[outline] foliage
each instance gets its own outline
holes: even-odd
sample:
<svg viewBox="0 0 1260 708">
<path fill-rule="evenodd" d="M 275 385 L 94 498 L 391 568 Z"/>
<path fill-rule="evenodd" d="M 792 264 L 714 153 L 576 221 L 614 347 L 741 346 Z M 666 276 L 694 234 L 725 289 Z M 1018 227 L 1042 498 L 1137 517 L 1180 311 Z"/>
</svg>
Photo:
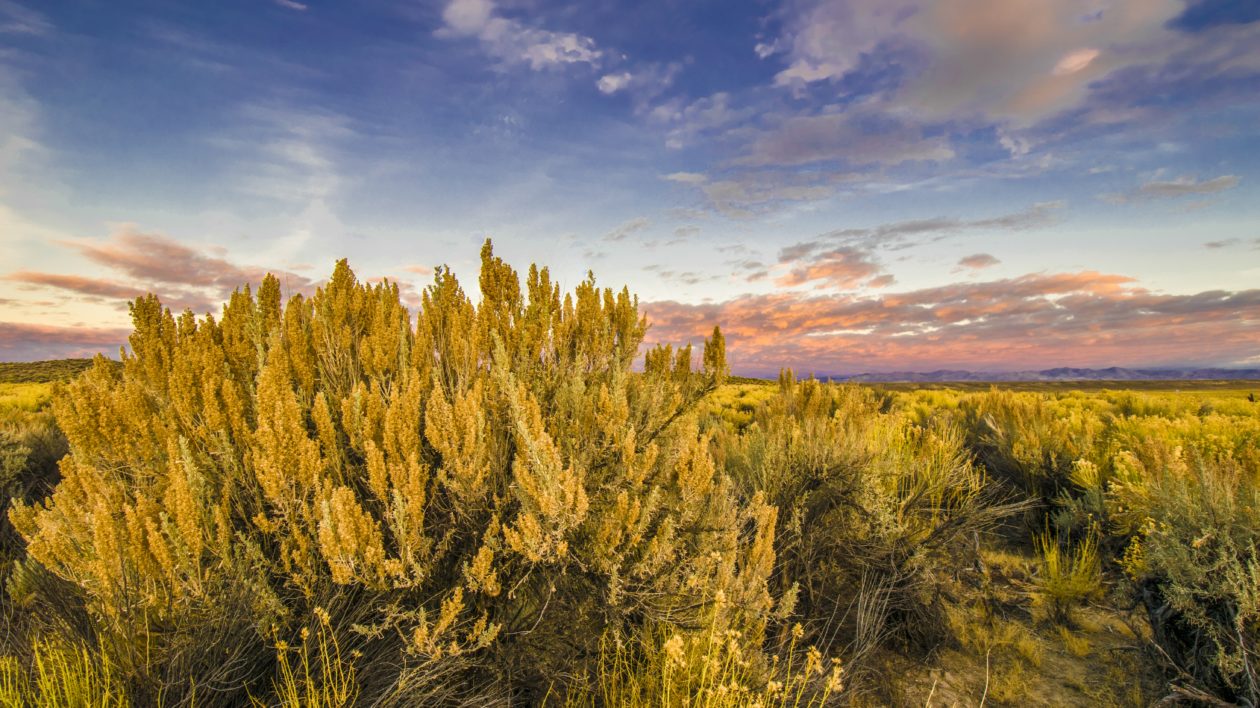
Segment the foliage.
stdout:
<svg viewBox="0 0 1260 708">
<path fill-rule="evenodd" d="M 1253 459 L 1240 460 L 1228 446 L 1180 447 L 1156 438 L 1116 458 L 1116 478 L 1110 488 L 1108 503 L 1130 541 L 1122 560 L 1147 611 L 1157 642 L 1180 675 L 1225 698 L 1260 703 L 1260 684 L 1257 680 L 1257 654 L 1260 650 L 1260 470 Z"/>
<path fill-rule="evenodd" d="M 66 381 L 72 379 L 93 365 L 93 359 L 64 359 L 29 362 L 0 362 L 0 383 L 12 384 L 25 383 L 40 383 Z"/>
<path fill-rule="evenodd" d="M 0 706 L 7 708 L 24 708 L 28 706 L 72 706 L 88 708 L 122 708 L 129 705 L 120 682 L 112 667 L 105 658 L 83 646 L 67 646 L 54 641 L 36 640 L 33 647 L 31 667 L 24 666 L 13 656 L 0 657 Z"/>
<path fill-rule="evenodd" d="M 1036 580 L 1040 600 L 1050 619 L 1061 624 L 1068 623 L 1073 606 L 1098 597 L 1101 593 L 1101 568 L 1096 534 L 1090 531 L 1080 542 L 1073 544 L 1056 537 L 1047 529 L 1034 540 L 1041 559 L 1040 572 Z"/>
<path fill-rule="evenodd" d="M 731 600 L 720 629 L 739 631 L 756 647 L 768 609 L 774 512 L 758 495 L 738 499 L 688 412 L 725 374 L 723 339 L 716 329 L 694 372 L 690 347 L 650 349 L 640 375 L 630 371 L 647 327 L 628 291 L 599 290 L 591 278 L 563 297 L 545 269 L 531 268 L 524 282 L 485 245 L 476 305 L 447 270 L 438 271 L 412 323 L 394 284 L 360 284 L 343 260 L 316 295 L 282 303 L 277 279 L 235 293 L 219 318 L 171 314 L 151 295 L 131 304 L 135 328 L 121 370 L 103 360 L 64 388 L 53 407 L 70 444 L 56 491 L 41 504 L 16 503 L 10 516 L 29 544 L 22 578 L 54 578 L 81 599 L 82 615 L 61 618 L 98 646 L 138 702 L 189 703 L 208 694 L 233 703 L 266 692 L 285 666 L 268 647 L 268 637 L 290 635 L 318 608 L 325 608 L 338 651 L 359 656 L 354 675 L 361 701 L 391 703 L 537 700 L 553 682 L 586 672 L 606 631 L 632 633 L 649 624 L 697 626 L 716 590 Z M 33 580 L 14 589 L 28 603 L 53 602 Z"/>
<path fill-rule="evenodd" d="M 335 635 L 330 629 L 330 616 L 321 608 L 315 608 L 316 622 L 315 641 L 310 641 L 312 634 L 308 628 L 302 628 L 298 645 L 292 648 L 283 639 L 276 644 L 279 677 L 274 681 L 274 691 L 277 703 L 286 708 L 310 708 L 341 707 L 353 705 L 357 694 L 354 666 L 349 657 L 343 657 Z M 295 668 L 292 662 L 291 654 L 300 656 L 300 668 Z M 256 706 L 267 706 L 265 702 L 254 699 Z"/>
<path fill-rule="evenodd" d="M 968 438 L 968 446 L 991 474 L 1012 483 L 1023 492 L 1035 498 L 1049 499 L 1071 485 L 1070 476 L 1076 461 L 1088 458 L 1103 429 L 1103 421 L 1083 405 L 1066 405 L 1074 401 L 995 390 L 988 393 L 967 398 L 959 404 Z"/>
<path fill-rule="evenodd" d="M 738 630 L 719 631 L 716 615 L 702 631 L 685 632 L 647 631 L 639 642 L 607 641 L 602 645 L 597 689 L 566 697 L 566 706 L 600 705 L 605 706 L 703 706 L 715 708 L 789 707 L 800 708 L 826 705 L 843 690 L 843 668 L 836 657 L 827 662 L 817 648 L 797 646 L 805 631 L 796 624 L 783 659 L 776 655 L 768 665 L 761 654 L 749 650 Z M 717 602 L 714 610 L 721 609 L 723 602 Z"/>
<path fill-rule="evenodd" d="M 9 704 L 170 705 L 819 705 L 854 699 L 887 679 L 888 655 L 946 648 L 972 653 L 989 700 L 1031 700 L 1045 640 L 1061 648 L 1054 658 L 1102 654 L 1086 627 L 1106 586 L 1145 609 L 1154 650 L 1183 696 L 1256 704 L 1260 603 L 1260 408 L 1236 384 L 1143 392 L 1041 385 L 997 388 L 833 385 L 782 374 L 777 383 L 727 377 L 723 336 L 716 328 L 702 351 L 643 346 L 646 324 L 629 292 L 598 289 L 592 276 L 564 295 L 545 269 L 531 268 L 523 281 L 486 244 L 476 298 L 441 268 L 414 313 L 403 307 L 395 284 L 361 284 L 343 261 L 316 295 L 283 300 L 274 277 L 235 293 L 218 318 L 172 314 L 152 295 L 131 304 L 135 330 L 122 360 L 3 369 L 3 377 L 62 378 L 61 384 L 0 383 L 0 475 L 8 511 L 0 536 L 4 585 L 0 697 Z M 1026 626 L 1032 604 L 1077 629 Z M 1002 557 L 1036 569 L 1000 589 Z M 1024 530 L 1003 521 L 1023 512 Z"/>
<path fill-rule="evenodd" d="M 722 432 L 716 452 L 744 495 L 762 495 L 779 509 L 772 590 L 780 598 L 776 613 L 780 642 L 797 616 L 803 621 L 811 640 L 828 652 L 842 652 L 852 669 L 891 639 L 928 648 L 947 629 L 941 603 L 941 581 L 976 550 L 974 536 L 993 522 L 1023 507 L 1001 504 L 986 492 L 983 474 L 971 464 L 958 431 L 945 425 L 919 425 L 900 413 L 883 413 L 886 402 L 867 388 L 821 384 L 813 379 L 797 382 L 789 370 L 781 375 L 778 393 L 756 410 L 751 425 Z"/>
</svg>

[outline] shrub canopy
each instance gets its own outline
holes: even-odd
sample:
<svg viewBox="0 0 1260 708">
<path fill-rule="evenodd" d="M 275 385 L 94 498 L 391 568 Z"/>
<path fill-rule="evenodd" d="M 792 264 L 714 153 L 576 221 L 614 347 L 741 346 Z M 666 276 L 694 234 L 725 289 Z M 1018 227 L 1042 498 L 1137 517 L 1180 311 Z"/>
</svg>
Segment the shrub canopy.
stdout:
<svg viewBox="0 0 1260 708">
<path fill-rule="evenodd" d="M 362 657 L 358 676 L 364 701 L 466 700 L 537 696 L 557 679 L 585 673 L 604 634 L 661 622 L 686 626 L 724 597 L 722 624 L 756 636 L 770 603 L 765 581 L 773 563 L 774 510 L 756 498 L 739 502 L 687 411 L 726 375 L 723 339 L 716 329 L 694 371 L 690 347 L 647 349 L 642 373 L 632 372 L 647 326 L 629 292 L 599 289 L 592 276 L 564 296 L 545 268 L 531 267 L 524 282 L 485 243 L 478 301 L 473 303 L 448 269 L 439 269 L 412 317 L 393 283 L 360 283 L 344 260 L 314 296 L 284 298 L 276 277 L 234 293 L 219 317 L 172 313 L 152 294 L 132 302 L 133 334 L 121 370 L 101 360 L 60 394 L 54 410 L 70 444 L 58 488 L 43 504 L 15 506 L 10 517 L 30 546 L 22 576 L 33 589 L 53 580 L 79 597 L 89 622 L 65 621 L 123 671 L 139 700 L 161 694 L 168 703 L 216 694 L 228 702 L 267 692 L 275 645 L 326 612 L 346 655 Z"/>
</svg>

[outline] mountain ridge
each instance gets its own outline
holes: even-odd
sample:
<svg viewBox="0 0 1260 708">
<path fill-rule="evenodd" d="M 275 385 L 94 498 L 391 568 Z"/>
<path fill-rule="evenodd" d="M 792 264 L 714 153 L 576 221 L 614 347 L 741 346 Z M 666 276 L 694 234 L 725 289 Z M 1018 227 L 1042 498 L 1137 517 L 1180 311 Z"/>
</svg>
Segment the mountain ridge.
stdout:
<svg viewBox="0 0 1260 708">
<path fill-rule="evenodd" d="M 885 372 L 871 372 L 852 375 L 818 376 L 827 380 L 857 383 L 899 383 L 989 382 L 1126 381 L 1193 380 L 1260 380 L 1260 368 L 1233 369 L 1225 368 L 1128 368 L 1115 366 L 1103 368 L 1057 367 L 1047 369 L 1000 372 L 942 369 L 926 372 L 903 371 Z"/>
</svg>

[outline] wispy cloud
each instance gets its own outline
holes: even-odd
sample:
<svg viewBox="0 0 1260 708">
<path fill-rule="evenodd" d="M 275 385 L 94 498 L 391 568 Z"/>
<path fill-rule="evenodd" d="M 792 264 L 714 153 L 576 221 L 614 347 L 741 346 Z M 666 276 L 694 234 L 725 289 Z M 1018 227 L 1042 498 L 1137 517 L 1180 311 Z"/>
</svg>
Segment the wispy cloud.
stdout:
<svg viewBox="0 0 1260 708">
<path fill-rule="evenodd" d="M 25 88 L 12 71 L 0 62 L 0 200 L 22 191 L 24 182 L 40 181 L 34 173 L 43 171 L 44 163 L 48 150 L 40 141 L 40 127 L 43 111 L 40 105 Z"/>
<path fill-rule="evenodd" d="M 1021 211 L 996 216 L 973 219 L 963 219 L 956 217 L 939 217 L 893 222 L 870 227 L 837 229 L 823 234 L 810 241 L 799 242 L 782 250 L 780 259 L 789 260 L 803 258 L 834 247 L 867 250 L 902 250 L 927 242 L 939 241 L 968 232 L 1015 232 L 1047 227 L 1056 223 L 1065 204 L 1060 201 L 1035 204 Z"/>
<path fill-rule="evenodd" d="M 708 96 L 690 99 L 683 97 L 675 97 L 657 104 L 647 112 L 648 121 L 666 128 L 665 145 L 671 149 L 679 149 L 687 147 L 705 138 L 709 138 L 755 115 L 755 108 L 751 106 L 737 106 L 729 92 L 719 92 Z"/>
<path fill-rule="evenodd" d="M 312 279 L 287 271 L 238 264 L 179 242 L 165 235 L 139 232 L 134 226 L 126 225 L 116 229 L 107 239 L 64 241 L 60 244 L 76 252 L 90 262 L 116 275 L 112 277 L 54 273 L 31 270 L 20 270 L 3 276 L 4 280 L 29 287 L 49 288 L 98 302 L 113 303 L 120 308 L 129 300 L 149 292 L 157 293 L 168 307 L 178 310 L 187 308 L 199 313 L 214 312 L 233 290 L 247 284 L 257 284 L 269 272 L 279 277 L 286 292 L 311 292 L 315 284 Z"/>
<path fill-rule="evenodd" d="M 1228 174 L 1205 180 L 1200 180 L 1192 176 L 1184 176 L 1173 179 L 1153 179 L 1128 192 L 1103 194 L 1100 198 L 1104 201 L 1116 204 L 1126 204 L 1138 201 L 1154 199 L 1176 199 L 1184 197 L 1213 195 L 1236 188 L 1242 180 L 1236 175 Z"/>
<path fill-rule="evenodd" d="M 204 253 L 161 234 L 143 233 L 130 224 L 117 228 L 106 241 L 81 240 L 65 243 L 89 260 L 108 269 L 124 274 L 142 283 L 206 288 L 223 293 L 247 283 L 258 283 L 269 270 L 262 268 L 237 265 L 227 260 Z M 304 276 L 280 271 L 280 275 L 296 290 L 308 289 L 312 282 Z"/>
<path fill-rule="evenodd" d="M 128 300 L 143 295 L 145 291 L 141 288 L 107 279 L 84 276 L 39 272 L 22 270 L 7 274 L 3 279 L 13 282 L 36 286 L 42 286 L 69 291 L 74 293 L 117 300 Z"/>
<path fill-rule="evenodd" d="M 607 234 L 603 238 L 604 241 L 613 242 L 623 241 L 635 234 L 643 231 L 651 226 L 651 221 L 646 217 L 641 216 L 629 220 L 621 224 Z"/>
<path fill-rule="evenodd" d="M 505 64 L 527 64 L 532 70 L 542 70 L 572 64 L 598 65 L 604 55 L 591 38 L 577 33 L 553 31 L 529 26 L 518 20 L 500 16 L 494 3 L 489 0 L 452 0 L 443 11 L 444 27 L 439 31 L 440 36 L 455 38 L 476 38 L 487 53 Z"/>
<path fill-rule="evenodd" d="M 7 34 L 45 35 L 53 31 L 53 26 L 46 16 L 14 0 L 0 0 L 0 35 Z"/>
<path fill-rule="evenodd" d="M 1240 179 L 1237 175 L 1224 175 L 1211 179 L 1200 181 L 1192 177 L 1184 177 L 1167 181 L 1152 181 L 1142 185 L 1138 190 L 1140 194 L 1154 197 L 1171 198 L 1193 195 L 1200 195 L 1213 194 L 1232 189 L 1238 186 Z"/>
<path fill-rule="evenodd" d="M 756 166 L 797 166 L 825 162 L 838 162 L 849 166 L 894 165 L 912 161 L 942 162 L 953 158 L 955 154 L 948 139 L 941 135 L 929 136 L 918 126 L 891 116 L 868 111 L 791 117 L 755 139 L 750 146 L 748 155 L 738 162 Z"/>
<path fill-rule="evenodd" d="M 744 170 L 711 179 L 703 174 L 686 172 L 667 175 L 665 179 L 698 190 L 706 209 L 728 218 L 743 220 L 755 219 L 780 210 L 790 204 L 817 202 L 829 199 L 846 189 L 855 189 L 866 176 L 860 173 L 848 172 L 813 173 L 776 170 Z"/>
<path fill-rule="evenodd" d="M 89 357 L 99 353 L 115 357 L 120 347 L 126 343 L 129 329 L 82 326 L 69 327 L 22 323 L 0 322 L 0 360 L 11 361 L 31 361 L 51 359 Z"/>
</svg>

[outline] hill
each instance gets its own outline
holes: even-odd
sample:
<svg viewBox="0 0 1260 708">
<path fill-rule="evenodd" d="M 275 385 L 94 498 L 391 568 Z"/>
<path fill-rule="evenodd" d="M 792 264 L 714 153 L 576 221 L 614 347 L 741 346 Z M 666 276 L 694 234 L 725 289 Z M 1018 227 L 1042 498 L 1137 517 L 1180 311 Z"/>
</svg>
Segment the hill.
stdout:
<svg viewBox="0 0 1260 708">
<path fill-rule="evenodd" d="M 92 359 L 64 359 L 29 362 L 0 362 L 0 383 L 45 383 L 72 379 L 90 367 L 92 363 Z"/>
</svg>

